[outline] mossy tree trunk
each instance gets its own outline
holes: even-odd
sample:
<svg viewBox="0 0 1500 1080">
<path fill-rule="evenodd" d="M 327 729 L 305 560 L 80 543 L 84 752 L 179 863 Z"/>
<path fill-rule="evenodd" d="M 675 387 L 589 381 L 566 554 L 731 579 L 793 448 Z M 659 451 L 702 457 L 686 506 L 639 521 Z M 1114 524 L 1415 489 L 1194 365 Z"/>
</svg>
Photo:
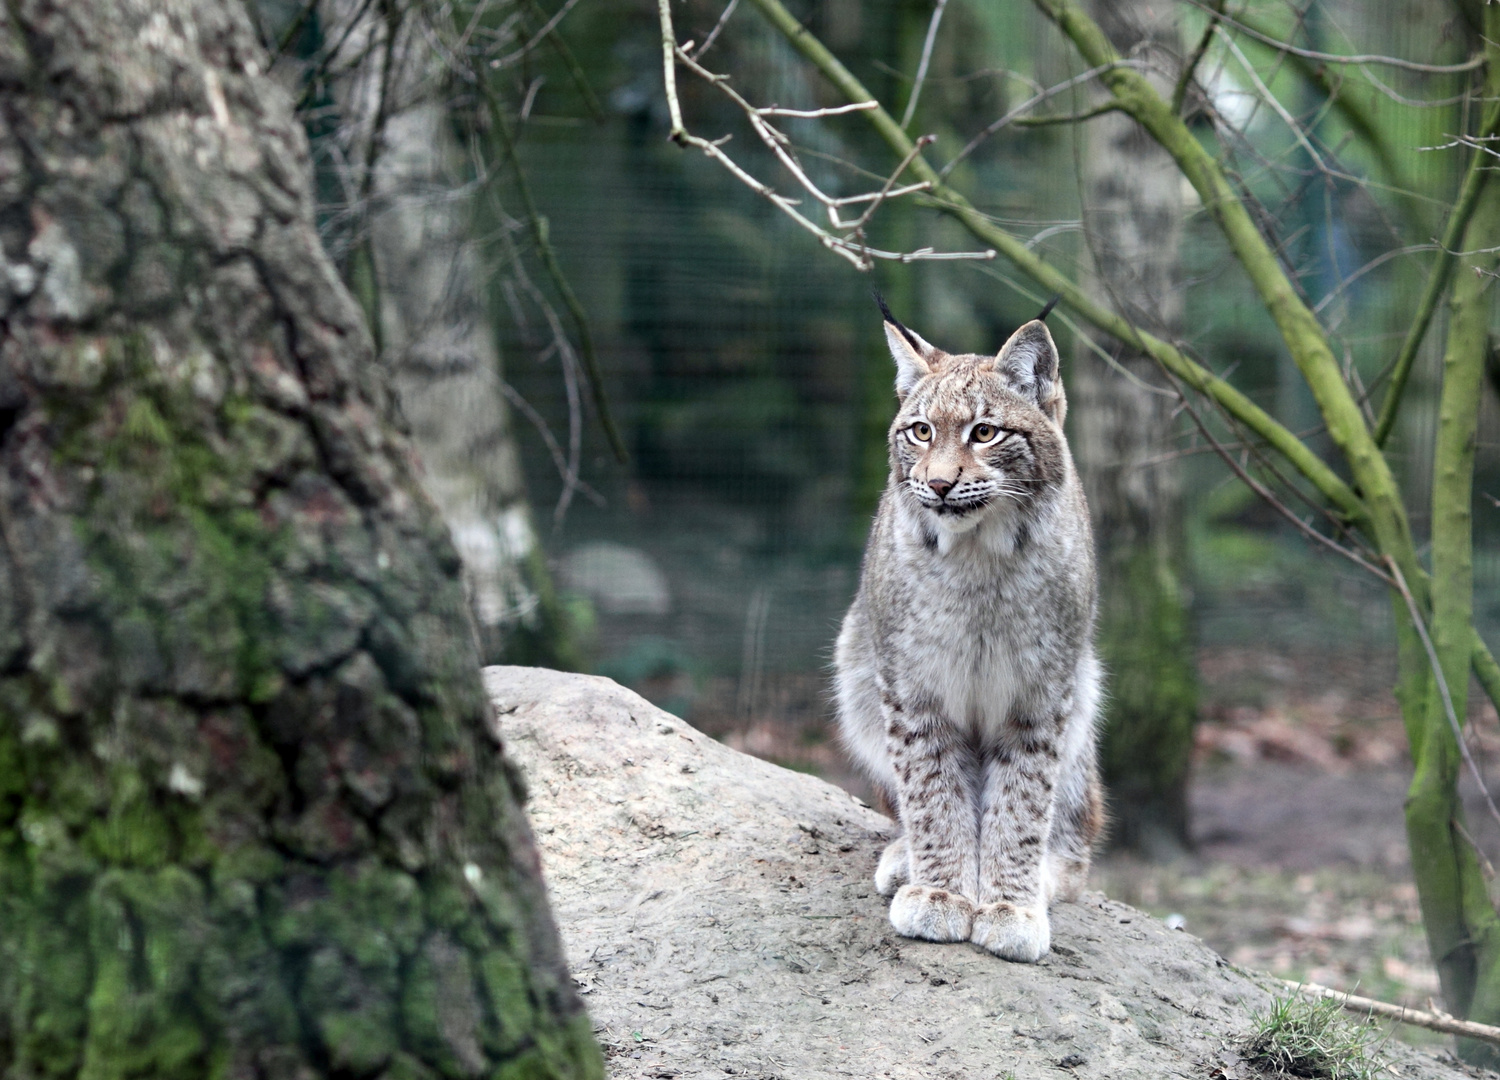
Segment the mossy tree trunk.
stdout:
<svg viewBox="0 0 1500 1080">
<path fill-rule="evenodd" d="M 313 231 L 306 145 L 239 5 L 202 0 L 14 0 L 0 16 L 0 300 L 6 312 L 0 331 L 0 1077 L 589 1077 L 603 1068 L 564 968 L 514 774 L 493 735 L 455 553 L 439 516 L 419 487 L 411 445 L 395 430 L 361 312 L 340 284 Z"/>
<path fill-rule="evenodd" d="M 1197 697 L 1178 468 L 1172 458 L 1174 398 L 1157 389 L 1162 381 L 1157 361 L 1142 352 L 1104 338 L 1116 362 L 1112 367 L 1090 349 L 1078 348 L 1071 376 L 1073 441 L 1095 525 L 1101 581 L 1100 652 L 1110 674 L 1100 757 L 1110 795 L 1113 846 L 1154 854 L 1179 850 L 1189 842 L 1186 788 Z M 1093 120 L 1077 135 L 1086 142 L 1082 157 L 1089 271 L 1083 287 L 1109 298 L 1113 307 L 1131 323 L 1170 339 L 1180 322 L 1182 292 L 1175 280 L 1182 221 L 1181 175 L 1172 159 L 1131 117 L 1113 113 Z M 1152 58 L 1166 71 L 1178 49 L 1172 8 L 1139 0 L 1094 0 L 1094 15 L 1121 53 Z"/>
</svg>

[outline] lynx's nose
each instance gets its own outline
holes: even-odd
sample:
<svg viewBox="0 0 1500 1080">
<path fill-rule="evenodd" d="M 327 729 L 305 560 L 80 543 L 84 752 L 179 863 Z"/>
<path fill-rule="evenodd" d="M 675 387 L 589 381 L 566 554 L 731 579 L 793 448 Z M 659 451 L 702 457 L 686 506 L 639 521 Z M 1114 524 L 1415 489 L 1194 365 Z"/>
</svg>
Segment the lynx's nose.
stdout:
<svg viewBox="0 0 1500 1080">
<path fill-rule="evenodd" d="M 953 488 L 955 482 L 945 479 L 930 479 L 927 484 L 940 498 L 944 498 L 949 491 Z"/>
</svg>

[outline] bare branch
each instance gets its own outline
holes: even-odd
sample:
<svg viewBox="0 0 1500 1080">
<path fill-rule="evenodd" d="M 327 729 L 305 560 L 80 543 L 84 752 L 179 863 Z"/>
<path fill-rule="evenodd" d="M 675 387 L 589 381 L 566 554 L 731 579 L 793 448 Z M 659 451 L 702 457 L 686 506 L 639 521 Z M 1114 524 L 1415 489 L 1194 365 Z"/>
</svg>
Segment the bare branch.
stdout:
<svg viewBox="0 0 1500 1080">
<path fill-rule="evenodd" d="M 1185 409 L 1204 438 L 1243 483 L 1306 536 L 1325 546 L 1369 572 L 1388 585 L 1395 586 L 1393 579 L 1364 557 L 1314 529 L 1288 507 L 1264 484 L 1250 474 L 1247 470 L 1212 433 L 1185 393 L 1178 386 L 1178 395 Z"/>
<path fill-rule="evenodd" d="M 947 0 L 937 0 L 928 29 L 913 86 L 900 125 L 904 130 L 908 127 L 914 115 L 928 70 L 937 33 L 947 4 Z"/>
<path fill-rule="evenodd" d="M 930 180 L 897 188 L 896 181 L 932 137 L 921 138 L 877 192 L 836 198 L 827 194 L 808 176 L 791 151 L 791 140 L 770 123 L 770 117 L 818 118 L 878 109 L 878 103 L 869 99 L 829 109 L 799 110 L 755 106 L 729 85 L 727 78 L 703 67 L 685 48 L 677 45 L 668 0 L 658 0 L 665 88 L 671 120 L 670 138 L 683 147 L 692 146 L 720 163 L 735 177 L 813 235 L 826 248 L 844 258 L 861 271 L 870 269 L 875 259 L 904 262 L 923 260 L 994 259 L 996 251 L 938 253 L 929 248 L 897 253 L 873 248 L 864 243 L 862 228 L 885 200 L 931 188 Z M 689 133 L 684 123 L 676 83 L 676 70 L 678 63 L 723 93 L 739 108 L 762 142 L 805 192 L 824 207 L 837 234 L 818 225 L 798 209 L 799 201 L 781 194 L 751 174 L 724 150 L 728 136 L 713 141 Z M 868 203 L 862 215 L 851 221 L 844 221 L 838 213 L 839 207 Z"/>
<path fill-rule="evenodd" d="M 1307 137 L 1302 126 L 1286 109 L 1272 92 L 1229 34 L 1221 27 L 1216 27 L 1216 33 L 1235 57 L 1256 88 L 1261 99 L 1267 102 L 1287 126 L 1322 174 L 1331 176 L 1331 171 L 1319 153 Z"/>
<path fill-rule="evenodd" d="M 982 143 L 1035 106 L 1063 91 L 1081 84 L 1119 66 L 1142 66 L 1136 62 L 1128 60 L 1119 60 L 1092 68 L 1080 74 L 1037 93 L 1032 97 L 1009 111 L 972 138 L 947 164 L 937 171 L 938 178 L 946 178 L 956 166 L 975 151 Z"/>
<path fill-rule="evenodd" d="M 1078 123 L 1123 110 L 1117 101 L 1107 101 L 1080 113 L 1060 116 L 1032 117 L 1019 117 L 1012 122 L 1018 127 L 1039 127 L 1052 125 Z"/>
<path fill-rule="evenodd" d="M 700 59 L 713 45 L 736 8 L 739 0 L 729 0 L 729 1 L 719 19 L 702 44 L 692 51 L 694 55 Z"/>
<path fill-rule="evenodd" d="M 1354 995 L 1312 983 L 1294 983 L 1288 980 L 1278 980 L 1288 987 L 1308 996 L 1337 1001 L 1350 1011 L 1390 1019 L 1440 1032 L 1469 1037 L 1500 1045 L 1500 1027 L 1458 1019 L 1441 1012 L 1425 1012 Z"/>
<path fill-rule="evenodd" d="M 1398 257 L 1438 249 L 1436 244 L 1417 244 L 1389 250 L 1369 261 L 1357 270 L 1341 280 L 1332 291 L 1314 306 L 1313 311 L 1318 314 L 1357 280 L 1387 262 Z"/>
<path fill-rule="evenodd" d="M 520 48 L 505 56 L 488 61 L 491 68 L 504 68 L 523 58 L 547 37 L 578 2 L 578 0 L 565 0 L 563 6 L 533 35 Z"/>
<path fill-rule="evenodd" d="M 757 115 L 813 119 L 841 115 L 878 108 L 878 102 L 870 101 L 812 110 L 803 110 L 789 109 L 773 106 L 753 109 Z"/>
<path fill-rule="evenodd" d="M 1485 64 L 1484 54 L 1477 54 L 1461 64 L 1445 65 L 1426 64 L 1400 58 L 1376 54 L 1358 54 L 1344 55 L 1305 49 L 1282 41 L 1230 16 L 1221 14 L 1219 20 L 1252 38 L 1281 52 L 1325 63 L 1360 66 L 1373 64 L 1430 74 L 1455 74 L 1477 70 Z M 1212 12 L 1213 8 L 1197 0 L 1193 0 L 1196 6 Z"/>
<path fill-rule="evenodd" d="M 1211 8 L 1208 22 L 1194 49 L 1184 64 L 1174 88 L 1171 100 L 1172 113 L 1180 114 L 1185 100 L 1186 94 L 1195 77 L 1196 71 L 1214 36 L 1224 5 L 1224 0 L 1214 0 Z"/>
</svg>

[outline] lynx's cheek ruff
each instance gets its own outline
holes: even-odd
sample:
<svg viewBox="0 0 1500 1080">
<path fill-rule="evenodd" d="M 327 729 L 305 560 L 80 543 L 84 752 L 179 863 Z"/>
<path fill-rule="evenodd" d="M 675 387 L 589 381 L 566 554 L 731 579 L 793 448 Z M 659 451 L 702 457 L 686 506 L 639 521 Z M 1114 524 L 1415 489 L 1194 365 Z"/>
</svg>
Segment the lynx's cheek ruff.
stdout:
<svg viewBox="0 0 1500 1080">
<path fill-rule="evenodd" d="M 1061 425 L 1066 410 L 1054 343 L 1040 320 L 1021 327 L 995 357 L 944 354 L 886 315 L 886 337 L 897 366 L 898 414 L 890 430 L 891 477 L 871 530 L 857 596 L 844 621 L 835 650 L 836 684 L 842 738 L 855 761 L 893 796 L 903 834 L 881 854 L 875 884 L 891 900 L 890 921 L 900 934 L 936 941 L 970 941 L 1005 959 L 1033 963 L 1050 949 L 1049 903 L 1081 890 L 1102 819 L 1094 730 L 1101 680 L 1092 645 L 1096 585 L 1087 510 Z"/>
</svg>

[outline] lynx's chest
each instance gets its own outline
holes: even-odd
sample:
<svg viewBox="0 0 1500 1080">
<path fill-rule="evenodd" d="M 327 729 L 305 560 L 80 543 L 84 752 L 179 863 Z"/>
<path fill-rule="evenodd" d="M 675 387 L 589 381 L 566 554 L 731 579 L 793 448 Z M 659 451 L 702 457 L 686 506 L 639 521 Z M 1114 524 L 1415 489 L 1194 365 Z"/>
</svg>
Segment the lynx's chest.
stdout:
<svg viewBox="0 0 1500 1080">
<path fill-rule="evenodd" d="M 944 551 L 902 550 L 903 616 L 887 625 L 887 658 L 904 669 L 897 676 L 915 692 L 935 696 L 946 716 L 981 736 L 1002 730 L 1013 717 L 1049 712 L 1070 683 L 1080 644 L 1078 598 L 1066 552 L 1053 543 L 1024 535 L 998 538 L 975 536 Z"/>
</svg>

